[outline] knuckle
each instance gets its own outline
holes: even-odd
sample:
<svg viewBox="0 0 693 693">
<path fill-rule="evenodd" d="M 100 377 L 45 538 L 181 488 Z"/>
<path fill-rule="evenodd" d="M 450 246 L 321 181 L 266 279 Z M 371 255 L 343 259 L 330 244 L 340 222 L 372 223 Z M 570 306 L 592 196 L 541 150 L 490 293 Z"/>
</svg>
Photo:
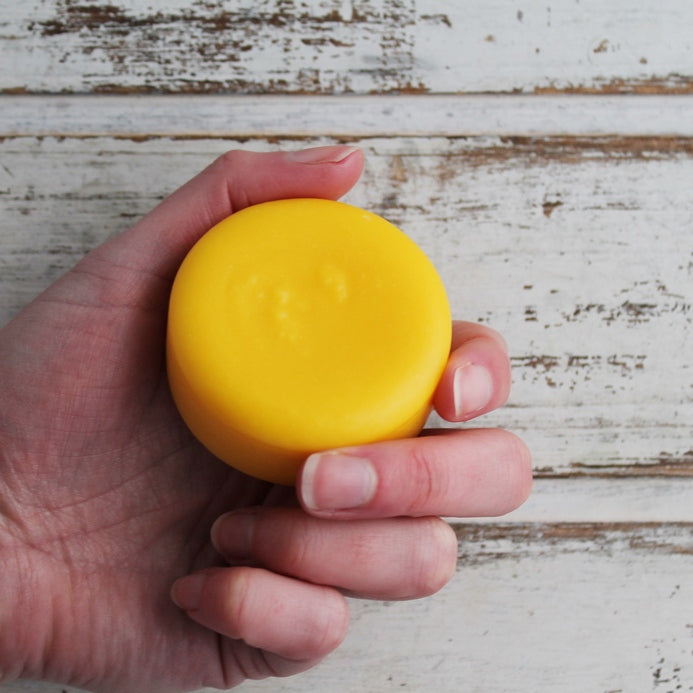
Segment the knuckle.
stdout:
<svg viewBox="0 0 693 693">
<path fill-rule="evenodd" d="M 419 597 L 431 595 L 437 592 L 448 583 L 454 574 L 456 568 L 458 547 L 457 539 L 454 531 L 445 521 L 434 517 L 425 519 L 419 553 L 415 557 L 414 564 L 417 569 L 411 572 L 415 577 L 413 587 L 415 596 Z"/>
<path fill-rule="evenodd" d="M 320 534 L 315 522 L 300 509 L 283 507 L 262 508 L 259 513 L 253 545 L 253 557 L 258 565 L 283 574 L 301 577 L 310 566 L 313 556 L 319 549 Z"/>
<path fill-rule="evenodd" d="M 346 601 L 343 596 L 333 589 L 325 587 L 326 595 L 329 594 L 322 605 L 321 617 L 313 632 L 314 641 L 313 646 L 314 656 L 321 657 L 327 655 L 338 647 L 343 641 L 347 634 L 349 623 L 349 611 Z"/>
<path fill-rule="evenodd" d="M 223 594 L 221 605 L 222 613 L 228 629 L 227 634 L 232 637 L 241 638 L 248 628 L 252 626 L 252 611 L 251 606 L 253 602 L 250 594 L 251 590 L 251 582 L 249 569 L 243 568 L 235 568 L 225 575 L 226 583 L 223 587 Z"/>
<path fill-rule="evenodd" d="M 313 536 L 309 523 L 298 517 L 286 518 L 290 525 L 285 524 L 280 528 L 275 527 L 275 537 L 281 537 L 281 542 L 267 542 L 272 547 L 271 555 L 266 556 L 267 562 L 282 573 L 298 577 L 302 577 L 310 566 L 314 543 Z"/>
<path fill-rule="evenodd" d="M 506 476 L 512 492 L 508 496 L 508 511 L 513 510 L 523 504 L 527 499 L 531 491 L 533 478 L 532 459 L 529 449 L 522 439 L 510 432 L 506 432 L 508 449 L 508 472 Z"/>
<path fill-rule="evenodd" d="M 411 472 L 411 495 L 407 509 L 407 514 L 413 516 L 418 514 L 431 512 L 427 509 L 436 506 L 442 490 L 446 481 L 442 478 L 442 471 L 431 457 L 430 452 L 425 446 L 413 446 L 411 453 L 411 463 L 408 467 L 408 471 Z"/>
<path fill-rule="evenodd" d="M 252 153 L 244 150 L 234 149 L 227 151 L 219 156 L 213 164 L 213 170 L 225 188 L 224 193 L 228 200 L 228 207 L 231 213 L 250 206 L 251 200 L 245 187 L 243 172 L 250 169 Z"/>
<path fill-rule="evenodd" d="M 233 150 L 228 150 L 219 156 L 216 161 L 218 166 L 224 169 L 230 169 L 232 170 L 242 163 L 247 154 L 247 153 L 239 149 L 231 149 Z"/>
</svg>

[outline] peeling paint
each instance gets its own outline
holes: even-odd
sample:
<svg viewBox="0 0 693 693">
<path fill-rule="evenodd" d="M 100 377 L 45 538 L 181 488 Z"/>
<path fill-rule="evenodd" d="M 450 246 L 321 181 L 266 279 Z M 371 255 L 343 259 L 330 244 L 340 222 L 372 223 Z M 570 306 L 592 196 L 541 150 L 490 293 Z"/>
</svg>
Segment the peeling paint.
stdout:
<svg viewBox="0 0 693 693">
<path fill-rule="evenodd" d="M 652 95 L 659 94 L 693 94 L 693 75 L 670 73 L 666 75 L 643 78 L 621 78 L 609 80 L 595 79 L 592 84 L 580 84 L 553 86 L 538 86 L 533 89 L 534 93 L 538 95 L 573 94 L 592 94 L 596 95 L 619 94 L 638 94 L 643 95 L 648 94 Z"/>
<path fill-rule="evenodd" d="M 610 465 L 594 465 L 586 463 L 574 462 L 570 464 L 570 472 L 558 474 L 552 470 L 545 475 L 554 478 L 575 478 L 584 476 L 597 477 L 616 477 L 620 476 L 637 477 L 693 477 L 693 449 L 682 453 L 669 453 L 663 452 L 655 459 L 648 462 L 644 460 L 636 464 L 620 464 L 616 462 Z"/>
<path fill-rule="evenodd" d="M 545 200 L 542 205 L 543 213 L 547 218 L 550 218 L 554 210 L 559 207 L 564 203 L 559 200 L 551 201 Z"/>
<path fill-rule="evenodd" d="M 517 561 L 535 555 L 556 555 L 572 553 L 609 554 L 625 550 L 652 554 L 693 556 L 693 523 L 633 523 L 629 522 L 575 523 L 467 523 L 460 521 L 453 523 L 459 545 L 459 569 L 492 561 L 505 560 Z"/>
<path fill-rule="evenodd" d="M 618 38 L 594 36 L 594 21 L 587 22 L 579 5 L 566 7 L 559 15 L 547 8 L 545 25 L 540 28 L 524 10 L 498 14 L 493 5 L 479 4 L 471 14 L 464 3 L 448 5 L 442 14 L 412 0 L 349 1 L 321 0 L 309 4 L 273 0 L 243 7 L 238 4 L 200 0 L 163 10 L 142 4 L 69 0 L 42 0 L 40 13 L 11 7 L 0 43 L 27 56 L 14 70 L 0 77 L 0 93 L 259 93 L 364 94 L 379 93 L 670 94 L 693 93 L 690 42 L 673 40 L 671 35 L 693 21 L 692 10 L 682 2 L 677 11 L 661 16 L 659 31 L 671 38 L 664 53 L 657 32 L 641 32 L 652 9 L 647 5 L 624 12 L 618 3 L 604 5 L 598 24 L 617 24 L 629 37 L 629 52 L 621 51 Z M 317 69 L 316 78 L 307 83 L 298 76 L 309 67 Z M 507 39 L 533 27 L 533 33 L 512 42 Z M 609 60 L 617 52 L 619 61 Z"/>
</svg>

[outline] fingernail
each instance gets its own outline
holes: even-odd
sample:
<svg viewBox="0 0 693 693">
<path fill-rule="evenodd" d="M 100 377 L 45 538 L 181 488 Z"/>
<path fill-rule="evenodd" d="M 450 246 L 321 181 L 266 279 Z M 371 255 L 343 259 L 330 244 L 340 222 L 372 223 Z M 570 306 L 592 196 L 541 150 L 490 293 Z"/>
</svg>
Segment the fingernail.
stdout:
<svg viewBox="0 0 693 693">
<path fill-rule="evenodd" d="M 202 574 L 194 574 L 178 579 L 173 585 L 171 591 L 171 598 L 178 607 L 185 611 L 194 611 L 199 609 L 203 587 L 206 580 L 206 576 Z"/>
<path fill-rule="evenodd" d="M 460 367 L 455 371 L 453 381 L 453 389 L 455 412 L 457 418 L 462 419 L 482 410 L 489 404 L 493 393 L 493 381 L 491 375 L 485 367 L 469 363 Z"/>
<path fill-rule="evenodd" d="M 229 561 L 242 561 L 250 558 L 253 541 L 253 536 L 257 520 L 257 513 L 253 510 L 243 510 L 222 515 L 215 521 L 211 529 L 210 534 L 213 546 Z"/>
<path fill-rule="evenodd" d="M 359 147 L 338 145 L 340 146 L 325 146 L 310 148 L 286 153 L 288 159 L 297 163 L 312 164 L 339 163 L 358 150 Z"/>
<path fill-rule="evenodd" d="M 305 463 L 301 477 L 301 494 L 304 504 L 308 509 L 318 511 L 335 511 L 356 508 L 367 504 L 375 494 L 378 479 L 375 469 L 370 460 L 338 452 L 312 454 Z"/>
</svg>

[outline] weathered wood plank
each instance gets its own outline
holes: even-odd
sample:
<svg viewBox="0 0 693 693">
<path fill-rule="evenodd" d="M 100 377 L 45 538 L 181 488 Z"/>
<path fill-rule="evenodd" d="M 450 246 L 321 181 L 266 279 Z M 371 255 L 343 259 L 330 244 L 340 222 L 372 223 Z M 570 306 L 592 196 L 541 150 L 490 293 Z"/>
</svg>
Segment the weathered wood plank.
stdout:
<svg viewBox="0 0 693 693">
<path fill-rule="evenodd" d="M 669 477 L 636 477 L 629 471 L 630 476 L 614 477 L 587 476 L 576 478 L 535 478 L 532 494 L 523 506 L 503 518 L 504 526 L 508 523 L 558 523 L 625 524 L 688 523 L 693 523 L 693 478 Z M 484 524 L 496 524 L 498 519 L 479 519 L 468 521 Z"/>
<path fill-rule="evenodd" d="M 411 691 L 418 693 L 498 692 L 509 693 L 693 691 L 693 627 L 690 608 L 693 598 L 693 525 L 689 524 L 582 524 L 456 525 L 460 556 L 457 574 L 445 589 L 432 598 L 413 602 L 352 602 L 352 630 L 341 648 L 315 670 L 290 679 L 248 683 L 234 690 L 246 692 L 301 693 L 308 691 L 339 691 L 345 693 Z M 61 686 L 15 683 L 1 687 L 4 693 L 58 693 L 75 690 Z"/>
<path fill-rule="evenodd" d="M 368 164 L 363 181 L 347 199 L 398 222 L 431 256 L 446 282 L 455 316 L 496 325 L 509 339 L 516 383 L 508 406 L 484 419 L 485 424 L 506 426 L 521 433 L 533 450 L 538 474 L 550 477 L 596 475 L 690 476 L 693 471 L 690 362 L 692 310 L 690 181 L 693 177 L 693 146 L 689 138 L 477 138 L 403 137 L 356 140 L 367 150 Z M 4 228 L 0 243 L 0 317 L 5 321 L 42 288 L 102 239 L 124 228 L 226 148 L 248 144 L 241 141 L 205 139 L 30 138 L 6 138 L 0 145 L 0 206 Z M 296 147 L 329 140 L 256 140 L 252 148 Z"/>
<path fill-rule="evenodd" d="M 265 138 L 332 137 L 340 140 L 361 137 L 436 136 L 457 137 L 487 135 L 510 136 L 656 136 L 693 137 L 693 95 L 630 95 L 608 96 L 582 95 L 486 95 L 464 96 L 453 95 L 303 96 L 185 96 L 177 95 L 133 96 L 113 95 L 96 99 L 92 96 L 20 96 L 2 95 L 0 99 L 0 136 L 115 136 L 123 138 L 172 137 L 187 139 L 196 137 Z"/>
<path fill-rule="evenodd" d="M 626 0 L 566 2 L 525 1 L 521 3 L 488 1 L 430 3 L 419 0 L 316 0 L 309 2 L 270 0 L 260 3 L 217 0 L 204 2 L 115 0 L 105 3 L 68 0 L 0 0 L 0 50 L 3 54 L 0 87 L 3 92 L 196 93 L 359 93 L 414 92 L 477 93 L 484 92 L 691 93 L 693 89 L 693 45 L 690 40 L 693 6 L 686 0 L 647 0 L 634 4 Z"/>
<path fill-rule="evenodd" d="M 693 691 L 693 387 L 692 364 L 693 242 L 690 182 L 693 178 L 693 4 L 685 0 L 538 2 L 383 0 L 152 1 L 0 0 L 0 233 L 0 325 L 95 244 L 126 226 L 225 149 L 240 146 L 261 150 L 349 140 L 365 148 L 368 162 L 363 182 L 347 198 L 401 224 L 433 258 L 446 282 L 456 315 L 495 325 L 510 341 L 515 380 L 511 402 L 482 422 L 519 431 L 534 451 L 536 482 L 530 501 L 506 518 L 453 523 L 459 538 L 459 571 L 450 585 L 432 599 L 408 603 L 353 602 L 353 626 L 344 646 L 315 671 L 294 679 L 246 684 L 241 691 L 374 691 L 546 693 Z M 75 690 L 49 684 L 16 683 L 0 687 L 3 693 L 60 693 Z"/>
</svg>

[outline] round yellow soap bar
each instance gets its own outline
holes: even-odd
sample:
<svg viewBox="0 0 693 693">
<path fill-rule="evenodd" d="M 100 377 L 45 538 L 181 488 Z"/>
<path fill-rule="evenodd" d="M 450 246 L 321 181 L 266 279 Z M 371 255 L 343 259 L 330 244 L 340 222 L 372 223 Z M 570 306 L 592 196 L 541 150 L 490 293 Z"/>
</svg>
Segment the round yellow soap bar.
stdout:
<svg viewBox="0 0 693 693">
<path fill-rule="evenodd" d="M 228 464 L 255 477 L 284 484 L 294 484 L 300 464 L 313 452 L 418 434 L 430 412 L 431 399 L 449 355 L 451 336 L 450 310 L 444 287 L 431 262 L 416 244 L 389 222 L 374 214 L 343 203 L 317 199 L 292 199 L 254 205 L 225 219 L 203 236 L 191 250 L 179 269 L 171 292 L 167 341 L 167 367 L 172 394 L 183 419 L 202 444 Z"/>
</svg>

